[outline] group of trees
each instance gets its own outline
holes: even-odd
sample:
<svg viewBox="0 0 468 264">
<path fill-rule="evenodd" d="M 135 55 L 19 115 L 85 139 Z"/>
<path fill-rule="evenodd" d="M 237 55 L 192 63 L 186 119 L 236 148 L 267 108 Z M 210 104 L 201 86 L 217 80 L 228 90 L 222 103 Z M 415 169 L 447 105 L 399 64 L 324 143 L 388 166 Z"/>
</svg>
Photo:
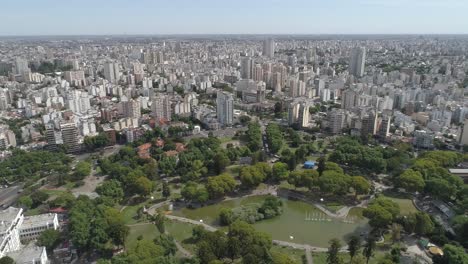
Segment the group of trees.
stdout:
<svg viewBox="0 0 468 264">
<path fill-rule="evenodd" d="M 264 233 L 255 230 L 253 226 L 243 221 L 235 221 L 230 225 L 227 234 L 222 231 L 209 232 L 200 227 L 195 227 L 193 231 L 193 235 L 192 239 L 197 243 L 197 258 L 201 264 L 212 264 L 225 263 L 221 260 L 225 259 L 232 263 L 257 264 L 265 264 L 270 263 L 279 264 L 294 263 L 287 255 L 276 253 L 272 253 L 270 250 L 272 246 L 272 241 L 270 236 Z"/>
<path fill-rule="evenodd" d="M 9 182 L 16 181 L 32 181 L 37 180 L 43 177 L 63 175 L 67 175 L 70 171 L 70 166 L 72 159 L 65 154 L 60 152 L 53 153 L 46 151 L 32 151 L 28 152 L 18 149 L 14 149 L 11 156 L 4 160 L 0 164 L 0 180 Z"/>
<path fill-rule="evenodd" d="M 395 221 L 400 214 L 400 209 L 398 204 L 391 200 L 387 198 L 380 196 L 370 202 L 369 206 L 363 211 L 363 215 L 369 219 L 369 225 L 376 229 L 383 229 L 389 226 L 393 222 Z"/>
<path fill-rule="evenodd" d="M 109 175 L 109 180 L 115 180 L 111 182 L 104 182 L 102 186 L 97 189 L 97 192 L 108 198 L 107 201 L 120 202 L 120 193 L 124 192 L 124 195 L 130 197 L 134 195 L 145 197 L 150 195 L 154 188 L 154 182 L 158 177 L 158 165 L 154 159 L 143 159 L 139 158 L 135 150 L 130 147 L 123 147 L 118 153 L 108 158 L 99 160 L 99 165 L 103 173 Z"/>
<path fill-rule="evenodd" d="M 278 124 L 274 123 L 270 123 L 266 128 L 266 136 L 270 151 L 273 153 L 278 153 L 278 152 L 281 148 L 283 145 L 283 136 L 280 128 Z"/>
<path fill-rule="evenodd" d="M 371 172 L 380 173 L 384 171 L 386 167 L 386 163 L 383 157 L 382 151 L 380 149 L 367 146 L 362 144 L 358 140 L 351 138 L 347 137 L 343 137 L 338 139 L 335 145 L 336 146 L 334 152 L 330 156 L 330 161 L 358 168 L 360 170 L 367 170 Z"/>
<path fill-rule="evenodd" d="M 262 204 L 255 203 L 242 206 L 237 208 L 231 209 L 225 208 L 221 209 L 219 216 L 220 222 L 223 225 L 229 225 L 238 220 L 241 220 L 251 224 L 264 219 L 269 219 L 282 214 L 282 202 L 279 198 L 270 196 L 264 200 Z"/>
<path fill-rule="evenodd" d="M 73 171 L 72 175 L 72 179 L 76 181 L 82 180 L 91 173 L 91 165 L 89 162 L 85 161 L 80 161 L 82 162 L 78 162 Z"/>
<path fill-rule="evenodd" d="M 109 140 L 105 133 L 101 133 L 96 136 L 86 136 L 84 139 L 84 145 L 88 151 L 93 151 L 97 149 L 102 148 L 108 145 L 109 144 Z"/>
<path fill-rule="evenodd" d="M 226 194 L 232 192 L 236 188 L 237 184 L 236 180 L 229 174 L 225 173 L 217 176 L 209 177 L 207 181 L 204 185 L 191 181 L 186 183 L 182 189 L 181 192 L 182 197 L 188 202 L 192 202 L 205 203 L 209 199 L 215 199 L 223 197 Z"/>
<path fill-rule="evenodd" d="M 458 200 L 461 202 L 468 197 L 464 192 L 466 186 L 460 178 L 450 173 L 447 168 L 456 166 L 462 159 L 461 155 L 455 152 L 447 151 L 428 151 L 430 152 L 423 153 L 413 164 L 410 168 L 402 172 L 399 176 L 394 178 L 396 186 L 403 188 L 407 191 L 412 192 L 425 192 L 437 198 L 447 201 Z"/>
<path fill-rule="evenodd" d="M 272 169 L 268 163 L 263 162 L 259 162 L 254 165 L 246 166 L 242 167 L 239 172 L 239 178 L 243 186 L 244 186 L 248 188 L 259 186 L 258 185 L 263 182 L 271 176 L 272 170 Z"/>
<path fill-rule="evenodd" d="M 368 180 L 361 176 L 350 176 L 344 173 L 342 169 L 336 163 L 330 162 L 325 162 L 321 176 L 318 170 L 312 170 L 294 171 L 289 174 L 288 181 L 290 183 L 297 187 L 305 187 L 309 189 L 317 189 L 323 193 L 334 194 L 346 194 L 352 191 L 356 195 L 363 195 L 369 193 L 371 186 Z"/>
<path fill-rule="evenodd" d="M 117 209 L 100 204 L 98 200 L 94 201 L 86 196 L 80 196 L 74 202 L 69 212 L 69 236 L 73 243 L 73 245 L 83 252 L 91 249 L 101 252 L 109 252 L 115 246 L 119 247 L 124 245 L 125 239 L 130 229 L 125 225 L 123 217 L 121 213 Z"/>
<path fill-rule="evenodd" d="M 250 122 L 248 126 L 248 130 L 246 132 L 247 140 L 248 144 L 247 145 L 249 149 L 253 152 L 260 150 L 263 144 L 262 141 L 262 134 L 260 124 L 256 122 Z"/>
</svg>

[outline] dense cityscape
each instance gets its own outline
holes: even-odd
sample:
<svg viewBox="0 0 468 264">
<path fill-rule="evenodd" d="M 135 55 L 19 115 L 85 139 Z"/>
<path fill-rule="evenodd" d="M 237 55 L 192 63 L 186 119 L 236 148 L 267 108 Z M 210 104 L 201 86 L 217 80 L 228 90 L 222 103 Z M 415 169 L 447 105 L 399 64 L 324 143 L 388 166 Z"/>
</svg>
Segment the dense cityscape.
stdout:
<svg viewBox="0 0 468 264">
<path fill-rule="evenodd" d="M 229 263 L 316 264 L 365 263 L 380 264 L 405 263 L 468 264 L 468 106 L 465 94 L 468 90 L 468 37 L 463 35 L 122 35 L 110 36 L 1 37 L 0 43 L 0 263 L 108 263 L 215 264 Z"/>
</svg>

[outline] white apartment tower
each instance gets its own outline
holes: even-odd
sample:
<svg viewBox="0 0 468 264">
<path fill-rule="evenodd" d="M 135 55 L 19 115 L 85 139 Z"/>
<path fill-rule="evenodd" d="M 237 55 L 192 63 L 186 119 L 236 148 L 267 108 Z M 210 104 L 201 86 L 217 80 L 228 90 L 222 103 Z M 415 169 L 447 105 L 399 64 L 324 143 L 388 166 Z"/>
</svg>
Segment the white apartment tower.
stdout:
<svg viewBox="0 0 468 264">
<path fill-rule="evenodd" d="M 274 57 L 275 49 L 275 43 L 273 39 L 269 38 L 270 39 L 265 39 L 263 43 L 263 55 L 269 58 L 273 58 Z"/>
<path fill-rule="evenodd" d="M 232 125 L 233 123 L 233 110 L 234 100 L 231 94 L 224 92 L 218 91 L 217 94 L 217 118 L 220 124 L 225 125 Z"/>
<path fill-rule="evenodd" d="M 357 47 L 359 48 L 355 48 L 351 51 L 351 55 L 349 67 L 349 72 L 356 77 L 361 77 L 364 75 L 366 56 L 366 49 L 363 47 Z"/>
<path fill-rule="evenodd" d="M 116 63 L 108 62 L 104 64 L 104 75 L 105 79 L 112 83 L 115 83 L 119 81 L 120 77 L 120 71 L 118 63 Z"/>
<path fill-rule="evenodd" d="M 170 101 L 168 96 L 164 95 L 156 95 L 152 100 L 151 110 L 152 112 L 153 117 L 160 120 L 163 119 L 169 121 L 171 120 L 171 116 L 172 114 Z"/>
</svg>

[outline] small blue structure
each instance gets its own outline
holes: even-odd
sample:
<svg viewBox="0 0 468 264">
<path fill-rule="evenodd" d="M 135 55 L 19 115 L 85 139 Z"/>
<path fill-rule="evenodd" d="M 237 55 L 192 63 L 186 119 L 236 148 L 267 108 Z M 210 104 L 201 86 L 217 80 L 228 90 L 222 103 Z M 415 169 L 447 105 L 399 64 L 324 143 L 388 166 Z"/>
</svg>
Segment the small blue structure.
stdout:
<svg viewBox="0 0 468 264">
<path fill-rule="evenodd" d="M 315 166 L 315 162 L 313 161 L 306 161 L 303 166 L 303 168 L 308 169 L 313 169 Z"/>
</svg>

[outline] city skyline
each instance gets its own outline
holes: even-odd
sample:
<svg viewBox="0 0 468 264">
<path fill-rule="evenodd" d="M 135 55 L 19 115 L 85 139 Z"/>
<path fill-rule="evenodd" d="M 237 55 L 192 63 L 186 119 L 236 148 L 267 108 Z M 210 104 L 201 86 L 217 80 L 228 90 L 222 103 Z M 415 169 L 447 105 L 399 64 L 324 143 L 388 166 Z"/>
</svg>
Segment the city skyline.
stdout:
<svg viewBox="0 0 468 264">
<path fill-rule="evenodd" d="M 375 1 L 363 0 L 353 1 L 335 0 L 326 2 L 297 0 L 289 1 L 250 1 L 242 0 L 231 2 L 205 0 L 194 3 L 186 0 L 166 1 L 149 1 L 145 0 L 133 1 L 122 0 L 93 2 L 88 0 L 70 2 L 65 5 L 56 0 L 34 1 L 28 0 L 8 1 L 2 5 L 3 20 L 0 26 L 0 36 L 70 35 L 101 35 L 204 34 L 467 34 L 468 21 L 463 20 L 463 11 L 468 9 L 468 2 L 457 0 L 449 0 L 442 3 L 433 0 L 427 1 L 418 0 L 414 1 L 399 0 L 395 1 Z"/>
</svg>

